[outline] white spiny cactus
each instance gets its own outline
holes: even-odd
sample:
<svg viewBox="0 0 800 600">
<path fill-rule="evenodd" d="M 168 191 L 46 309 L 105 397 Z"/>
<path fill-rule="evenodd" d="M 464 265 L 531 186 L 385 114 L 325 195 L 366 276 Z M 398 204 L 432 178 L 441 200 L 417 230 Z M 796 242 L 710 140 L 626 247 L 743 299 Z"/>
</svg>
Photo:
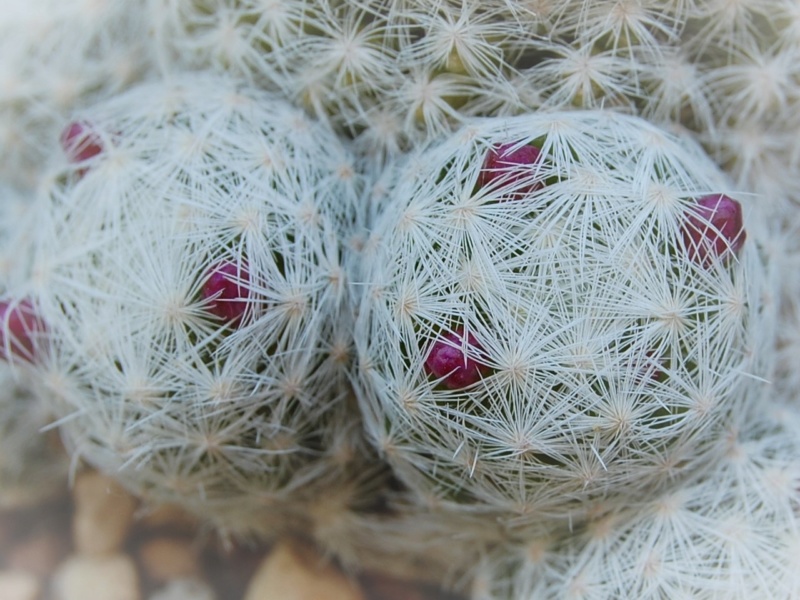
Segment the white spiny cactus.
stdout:
<svg viewBox="0 0 800 600">
<path fill-rule="evenodd" d="M 668 134 L 634 117 L 586 111 L 479 121 L 441 142 L 419 150 L 392 170 L 374 230 L 361 257 L 363 293 L 356 328 L 359 368 L 356 378 L 369 435 L 401 477 L 422 497 L 457 510 L 495 512 L 515 527 L 544 522 L 562 525 L 612 498 L 642 495 L 670 485 L 723 451 L 718 435 L 740 408 L 743 398 L 761 393 L 772 355 L 774 316 L 756 206 L 746 205 L 743 230 L 740 205 L 729 197 L 731 185 L 695 144 Z"/>
<path fill-rule="evenodd" d="M 46 324 L 49 347 L 35 353 L 33 369 L 57 402 L 70 450 L 152 501 L 177 502 L 231 530 L 269 532 L 272 525 L 289 525 L 286 511 L 302 518 L 301 498 L 315 496 L 327 484 L 338 484 L 362 457 L 358 418 L 345 377 L 350 356 L 349 289 L 341 261 L 342 244 L 357 219 L 360 184 L 350 153 L 329 131 L 277 97 L 218 76 L 186 75 L 164 82 L 144 85 L 78 113 L 64 145 L 70 164 L 55 174 L 39 201 L 32 277 L 11 292 L 17 297 L 34 297 L 37 317 Z"/>
<path fill-rule="evenodd" d="M 146 29 L 147 20 L 143 0 L 4 0 L 0 22 L 0 177 L 21 186 L 35 187 L 48 157 L 57 147 L 57 139 L 69 113 L 77 108 L 118 92 L 143 76 L 150 66 Z"/>
<path fill-rule="evenodd" d="M 662 598 L 748 600 L 755 598 L 796 598 L 800 592 L 797 555 L 800 548 L 800 416 L 795 408 L 769 407 L 756 402 L 738 416 L 738 423 L 729 429 L 723 461 L 702 470 L 686 485 L 665 492 L 660 498 L 644 501 L 632 497 L 618 510 L 586 525 L 573 536 L 557 540 L 535 539 L 501 548 L 488 555 L 476 572 L 472 593 L 473 600 L 531 600 L 543 598 L 566 598 L 577 600 L 616 598 L 658 599 Z"/>
<path fill-rule="evenodd" d="M 281 90 L 295 102 L 318 114 L 329 116 L 340 132 L 359 137 L 366 152 L 392 152 L 430 135 L 446 132 L 463 118 L 460 105 L 501 85 L 511 72 L 510 60 L 527 33 L 506 19 L 506 2 L 487 2 L 407 0 L 382 0 L 378 2 L 297 0 L 268 3 L 251 0 L 150 0 L 155 36 L 165 70 L 189 67 L 227 70 L 260 85 Z"/>
</svg>

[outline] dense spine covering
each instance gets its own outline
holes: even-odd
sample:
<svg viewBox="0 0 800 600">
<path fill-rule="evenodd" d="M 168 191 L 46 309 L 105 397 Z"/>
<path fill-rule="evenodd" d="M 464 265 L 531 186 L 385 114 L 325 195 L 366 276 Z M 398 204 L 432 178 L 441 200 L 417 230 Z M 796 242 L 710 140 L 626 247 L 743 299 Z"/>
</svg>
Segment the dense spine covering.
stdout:
<svg viewBox="0 0 800 600">
<path fill-rule="evenodd" d="M 560 539 L 539 538 L 505 546 L 487 555 L 472 581 L 472 600 L 531 600 L 543 598 L 568 598 L 578 600 L 637 597 L 646 600 L 665 598 L 748 600 L 754 598 L 795 598 L 800 587 L 796 562 L 800 539 L 797 490 L 800 483 L 800 418 L 796 408 L 776 404 L 767 408 L 756 401 L 736 417 L 738 421 L 729 428 L 725 453 L 720 462 L 693 475 L 689 482 L 648 501 L 632 498 L 624 505 L 579 529 L 574 535 Z"/>
<path fill-rule="evenodd" d="M 793 0 L 723 2 L 665 2 L 658 0 L 571 0 L 563 2 L 504 0 L 473 2 L 462 0 L 384 0 L 368 2 L 342 0 L 267 2 L 252 0 L 150 0 L 153 28 L 163 69 L 207 68 L 222 70 L 279 90 L 314 112 L 329 115 L 341 133 L 357 137 L 364 151 L 391 154 L 447 132 L 471 117 L 522 114 L 535 110 L 610 109 L 638 115 L 654 123 L 680 128 L 698 137 L 714 157 L 732 171 L 740 187 L 771 192 L 762 199 L 783 211 L 789 198 L 797 199 L 797 153 L 792 151 L 798 130 L 800 15 Z"/>
<path fill-rule="evenodd" d="M 35 297 L 50 345 L 32 367 L 59 405 L 62 429 L 74 454 L 116 477 L 150 501 L 175 501 L 231 530 L 270 533 L 270 526 L 290 525 L 287 511 L 302 520 L 302 501 L 346 480 L 346 473 L 365 461 L 358 418 L 345 377 L 351 352 L 349 287 L 342 263 L 343 242 L 358 220 L 360 183 L 349 152 L 322 123 L 314 122 L 279 98 L 218 76 L 187 75 L 162 83 L 147 84 L 80 112 L 74 119 L 92 132 L 101 151 L 83 159 L 75 156 L 53 178 L 40 200 L 32 278 L 14 292 Z"/>
<path fill-rule="evenodd" d="M 513 527 L 565 524 L 624 496 L 653 494 L 715 458 L 725 446 L 721 434 L 746 397 L 763 394 L 763 377 L 768 374 L 775 321 L 766 281 L 768 271 L 759 240 L 742 230 L 742 210 L 726 179 L 698 148 L 633 117 L 586 111 L 481 120 L 395 164 L 377 222 L 361 259 L 363 291 L 356 332 L 360 368 L 355 378 L 370 437 L 400 475 L 422 498 L 462 510 L 494 513 Z M 537 161 L 508 162 L 497 178 L 482 177 L 487 155 L 509 142 L 516 148 L 536 145 Z M 731 202 L 705 202 L 722 194 Z M 748 211 L 748 218 L 758 223 L 757 211 Z"/>
</svg>

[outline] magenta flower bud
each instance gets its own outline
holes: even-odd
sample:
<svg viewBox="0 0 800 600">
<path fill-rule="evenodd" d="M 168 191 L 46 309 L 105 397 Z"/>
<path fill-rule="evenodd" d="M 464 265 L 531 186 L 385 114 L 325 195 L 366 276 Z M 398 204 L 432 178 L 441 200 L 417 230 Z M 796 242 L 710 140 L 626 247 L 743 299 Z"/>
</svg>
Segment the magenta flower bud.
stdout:
<svg viewBox="0 0 800 600">
<path fill-rule="evenodd" d="M 208 302 L 206 310 L 215 316 L 234 325 L 239 323 L 247 308 L 250 294 L 248 286 L 249 282 L 249 275 L 246 262 L 240 265 L 230 262 L 220 262 L 210 268 L 207 279 L 202 289 L 202 298 Z"/>
<path fill-rule="evenodd" d="M 12 356 L 30 362 L 35 359 L 39 339 L 46 330 L 45 324 L 30 299 L 24 299 L 20 301 L 0 301 L 0 359 L 8 361 Z"/>
<path fill-rule="evenodd" d="M 425 361 L 425 369 L 431 375 L 442 380 L 445 385 L 452 389 L 460 389 L 476 383 L 481 377 L 489 371 L 489 367 L 465 353 L 463 347 L 464 333 L 461 327 L 452 332 L 445 333 L 433 343 L 429 354 Z M 467 345 L 478 351 L 483 350 L 473 335 L 469 334 L 467 338 Z"/>
<path fill-rule="evenodd" d="M 715 194 L 699 198 L 685 220 L 683 227 L 683 236 L 690 260 L 707 267 L 715 257 L 728 258 L 731 253 L 736 254 L 740 251 L 746 239 L 746 233 L 743 227 L 742 209 L 739 202 L 723 194 Z"/>
<path fill-rule="evenodd" d="M 633 367 L 636 371 L 634 375 L 634 381 L 638 383 L 659 382 L 666 380 L 666 359 L 662 357 L 657 359 L 655 350 L 648 350 L 644 356 L 644 360 L 636 363 Z"/>
<path fill-rule="evenodd" d="M 541 156 L 541 151 L 537 147 L 530 145 L 525 145 L 515 148 L 516 144 L 502 144 L 492 148 L 486 155 L 478 180 L 478 186 L 484 187 L 495 182 L 501 187 L 513 186 L 521 181 L 530 179 L 533 175 L 533 166 L 539 163 Z M 541 181 L 535 181 L 527 185 L 520 187 L 513 193 L 514 197 L 520 197 L 542 188 L 545 184 Z"/>
<path fill-rule="evenodd" d="M 79 163 L 88 160 L 101 153 L 104 150 L 102 141 L 96 131 L 93 130 L 92 126 L 85 122 L 73 121 L 66 126 L 61 135 L 60 142 L 63 150 L 71 163 Z"/>
</svg>

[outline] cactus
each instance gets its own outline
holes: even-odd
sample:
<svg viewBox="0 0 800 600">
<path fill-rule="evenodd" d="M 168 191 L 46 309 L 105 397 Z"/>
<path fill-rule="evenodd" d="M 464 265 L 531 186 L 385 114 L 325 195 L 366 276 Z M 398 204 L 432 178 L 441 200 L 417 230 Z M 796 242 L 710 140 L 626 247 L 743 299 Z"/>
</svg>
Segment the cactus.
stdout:
<svg viewBox="0 0 800 600">
<path fill-rule="evenodd" d="M 800 483 L 800 419 L 796 408 L 783 407 L 776 401 L 770 410 L 756 402 L 741 413 L 735 426 L 727 431 L 726 451 L 721 462 L 695 474 L 687 484 L 665 492 L 661 497 L 644 501 L 632 498 L 629 503 L 581 528 L 573 536 L 559 540 L 533 539 L 510 545 L 487 555 L 476 571 L 471 586 L 473 600 L 532 600 L 538 598 L 572 598 L 585 600 L 596 598 L 728 598 L 734 600 L 795 597 L 800 586 L 796 565 L 800 528 L 797 510 L 797 490 Z"/>
<path fill-rule="evenodd" d="M 42 432 L 51 422 L 53 417 L 45 398 L 39 394 L 35 380 L 19 372 L 11 366 L 31 357 L 38 342 L 38 323 L 33 305 L 28 300 L 14 305 L 0 301 L 0 391 L 0 501 L 0 508 L 10 508 L 29 505 L 52 498 L 64 488 L 67 472 L 67 457 L 54 431 Z M 30 195 L 0 183 L 0 293 L 28 275 L 30 266 L 30 229 L 35 224 Z"/>
<path fill-rule="evenodd" d="M 322 123 L 314 122 L 277 97 L 214 75 L 186 75 L 163 82 L 146 84 L 76 114 L 73 121 L 92 134 L 98 152 L 79 157 L 66 142 L 67 162 L 41 194 L 32 276 L 24 289 L 32 294 L 49 343 L 30 366 L 55 399 L 71 453 L 115 477 L 147 501 L 179 503 L 224 529 L 268 535 L 278 528 L 296 526 L 303 520 L 303 501 L 347 480 L 347 473 L 366 462 L 358 418 L 346 379 L 350 350 L 349 286 L 342 264 L 343 241 L 358 220 L 360 183 L 349 152 Z"/>
<path fill-rule="evenodd" d="M 251 0 L 150 0 L 155 38 L 165 71 L 192 68 L 223 70 L 267 88 L 277 89 L 318 116 L 330 117 L 341 134 L 357 137 L 364 153 L 392 155 L 428 136 L 447 132 L 467 114 L 460 107 L 486 94 L 486 88 L 500 89 L 513 70 L 510 61 L 527 33 L 505 18 L 505 2 L 495 1 L 477 3 L 461 0 L 430 3 L 426 0 L 382 0 L 375 2 L 328 0 L 291 0 L 267 3 Z"/>
<path fill-rule="evenodd" d="M 142 0 L 6 0 L 0 20 L 0 120 L 0 177 L 16 186 L 32 188 L 37 186 L 56 147 L 53 141 L 64 126 L 68 115 L 76 109 L 119 92 L 144 77 L 153 66 L 146 41 L 147 19 Z"/>
<path fill-rule="evenodd" d="M 564 526 L 624 497 L 652 495 L 712 460 L 723 450 L 719 435 L 747 397 L 760 394 L 771 364 L 774 316 L 767 283 L 771 270 L 758 238 L 760 216 L 752 206 L 743 212 L 726 180 L 696 144 L 660 131 L 642 120 L 604 112 L 580 111 L 478 121 L 447 139 L 419 150 L 390 171 L 372 235 L 361 257 L 364 288 L 355 332 L 360 364 L 355 380 L 370 438 L 400 476 L 424 501 L 442 504 L 450 510 L 490 513 L 510 527 Z M 487 178 L 488 158 L 505 144 L 537 147 L 536 160 L 509 161 Z"/>
</svg>

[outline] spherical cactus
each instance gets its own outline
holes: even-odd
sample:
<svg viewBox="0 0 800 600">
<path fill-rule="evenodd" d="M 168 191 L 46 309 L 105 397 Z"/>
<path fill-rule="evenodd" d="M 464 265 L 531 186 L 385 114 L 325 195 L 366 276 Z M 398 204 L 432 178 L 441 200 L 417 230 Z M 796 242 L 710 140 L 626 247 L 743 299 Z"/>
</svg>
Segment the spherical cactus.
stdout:
<svg viewBox="0 0 800 600">
<path fill-rule="evenodd" d="M 35 188 L 45 165 L 57 149 L 58 133 L 65 127 L 67 115 L 76 109 L 118 92 L 143 77 L 153 64 L 147 43 L 147 19 L 143 0 L 78 0 L 67 2 L 56 0 L 9 0 L 4 3 L 0 27 L 0 114 L 0 177 L 21 186 Z"/>
<path fill-rule="evenodd" d="M 303 518 L 302 500 L 342 481 L 363 457 L 358 417 L 346 379 L 351 354 L 349 288 L 342 264 L 342 247 L 358 220 L 360 183 L 349 152 L 323 124 L 314 122 L 279 98 L 217 76 L 187 75 L 164 82 L 144 85 L 77 114 L 73 121 L 96 136 L 98 151 L 87 160 L 69 161 L 42 195 L 31 284 L 47 333 L 49 351 L 31 366 L 57 402 L 69 446 L 76 455 L 115 477 L 150 501 L 175 501 L 227 529 L 265 533 Z"/>
<path fill-rule="evenodd" d="M 797 512 L 800 480 L 800 416 L 795 409 L 774 406 L 767 408 L 757 401 L 729 433 L 727 449 L 721 461 L 701 471 L 683 486 L 667 491 L 658 498 L 643 501 L 632 498 L 612 513 L 592 521 L 571 535 L 560 539 L 534 539 L 493 549 L 473 572 L 472 600 L 532 600 L 540 598 L 640 598 L 648 600 L 663 598 L 727 598 L 735 600 L 796 597 L 800 591 L 800 577 L 797 570 L 797 553 L 800 546 L 800 517 Z"/>
<path fill-rule="evenodd" d="M 760 249 L 758 211 L 734 201 L 725 178 L 696 145 L 666 133 L 636 118 L 587 110 L 478 121 L 445 140 L 420 149 L 390 172 L 374 230 L 360 258 L 363 292 L 356 326 L 360 395 L 370 437 L 407 484 L 423 497 L 461 511 L 490 511 L 514 527 L 563 524 L 612 499 L 654 493 L 716 457 L 724 444 L 719 435 L 746 395 L 760 394 L 771 359 L 774 334 L 769 269 Z M 486 176 L 494 155 L 511 145 L 515 156 L 530 155 L 497 179 Z M 719 219 L 723 203 L 733 218 Z M 708 196 L 720 200 L 707 207 Z"/>
</svg>

